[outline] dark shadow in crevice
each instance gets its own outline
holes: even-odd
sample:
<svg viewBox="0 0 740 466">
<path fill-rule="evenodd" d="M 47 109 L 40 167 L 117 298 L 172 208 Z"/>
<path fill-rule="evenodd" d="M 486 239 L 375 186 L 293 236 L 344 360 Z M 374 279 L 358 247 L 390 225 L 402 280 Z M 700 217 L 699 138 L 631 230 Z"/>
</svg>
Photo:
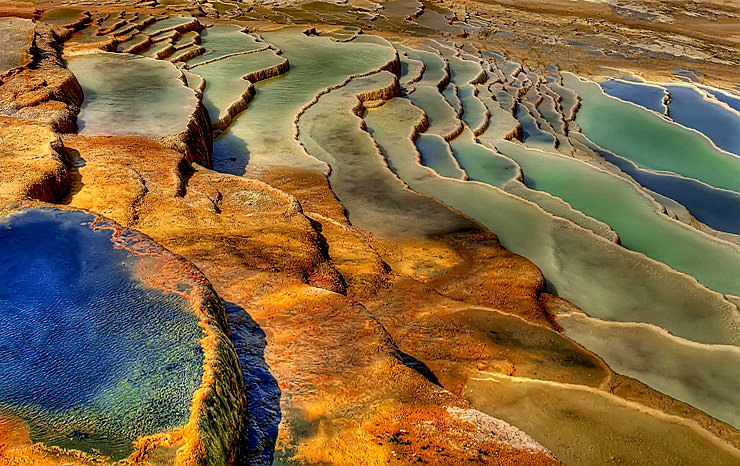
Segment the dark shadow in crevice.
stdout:
<svg viewBox="0 0 740 466">
<path fill-rule="evenodd" d="M 59 203 L 65 205 L 70 204 L 74 196 L 80 192 L 84 186 L 79 169 L 86 166 L 86 160 L 82 158 L 80 152 L 74 149 L 65 147 L 60 150 L 68 169 L 69 175 L 69 184 L 68 191 L 65 196 L 59 199 Z"/>
<path fill-rule="evenodd" d="M 239 463 L 246 466 L 272 466 L 275 447 L 281 416 L 280 405 L 281 391 L 264 358 L 266 343 L 266 334 L 243 308 L 235 304 L 223 301 L 231 335 L 240 363 L 248 399 L 249 428 L 247 438 L 244 439 L 246 452 Z"/>
<path fill-rule="evenodd" d="M 398 352 L 404 365 L 415 371 L 421 375 L 425 378 L 430 382 L 442 388 L 442 386 L 436 376 L 428 366 L 421 361 L 410 355 L 399 350 Z"/>
</svg>

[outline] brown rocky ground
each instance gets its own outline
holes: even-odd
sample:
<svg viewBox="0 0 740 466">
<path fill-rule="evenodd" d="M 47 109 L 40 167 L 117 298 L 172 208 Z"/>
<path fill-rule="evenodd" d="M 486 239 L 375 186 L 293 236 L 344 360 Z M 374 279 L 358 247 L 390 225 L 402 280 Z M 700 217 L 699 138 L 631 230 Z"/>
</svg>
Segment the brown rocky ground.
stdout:
<svg viewBox="0 0 740 466">
<path fill-rule="evenodd" d="M 454 414 L 471 408 L 460 396 L 469 378 L 480 371 L 585 385 L 601 389 L 695 420 L 737 446 L 737 432 L 696 410 L 660 394 L 635 381 L 613 374 L 601 360 L 561 335 L 550 324 L 545 307 L 568 304 L 543 294 L 542 276 L 531 263 L 500 248 L 493 235 L 482 231 L 455 233 L 446 238 L 389 246 L 350 225 L 322 176 L 281 170 L 268 173 L 263 181 L 219 174 L 198 166 L 189 167 L 183 156 L 152 141 L 129 138 L 91 138 L 64 136 L 65 152 L 78 161 L 70 196 L 63 201 L 73 207 L 100 212 L 144 233 L 197 265 L 209 278 L 223 300 L 243 308 L 267 334 L 265 358 L 282 391 L 278 458 L 305 461 L 311 464 L 407 464 L 419 458 L 430 464 L 548 464 L 548 456 L 506 446 L 506 433 L 495 430 L 479 432 L 479 422 Z M 393 271 L 387 262 L 399 264 L 398 270 L 411 270 L 409 274 Z M 398 259 L 396 248 L 402 248 L 408 261 Z"/>
<path fill-rule="evenodd" d="M 322 235 L 294 197 L 263 182 L 216 173 L 201 167 L 188 168 L 182 156 L 151 141 L 129 138 L 88 138 L 69 136 L 64 138 L 66 151 L 78 160 L 78 175 L 73 175 L 72 193 L 64 202 L 71 206 L 101 212 L 153 237 L 161 244 L 196 264 L 210 279 L 224 300 L 245 309 L 267 334 L 266 359 L 282 391 L 281 409 L 283 418 L 279 440 L 279 455 L 316 464 L 324 462 L 335 464 L 404 464 L 418 458 L 429 464 L 455 464 L 472 460 L 487 464 L 550 464 L 555 462 L 544 453 L 506 445 L 508 429 L 484 430 L 449 409 L 470 410 L 467 401 L 434 385 L 404 365 L 392 338 L 362 303 L 343 295 L 345 281 L 332 263 Z M 326 213 L 342 211 L 324 180 L 316 179 L 320 184 L 308 187 L 327 201 L 321 209 Z M 366 281 L 348 281 L 372 288 L 385 281 L 385 266 L 376 267 L 375 280 L 367 279 L 369 268 L 360 263 Z M 339 264 L 353 260 L 339 256 Z M 364 247 L 347 241 L 348 247 Z"/>
</svg>

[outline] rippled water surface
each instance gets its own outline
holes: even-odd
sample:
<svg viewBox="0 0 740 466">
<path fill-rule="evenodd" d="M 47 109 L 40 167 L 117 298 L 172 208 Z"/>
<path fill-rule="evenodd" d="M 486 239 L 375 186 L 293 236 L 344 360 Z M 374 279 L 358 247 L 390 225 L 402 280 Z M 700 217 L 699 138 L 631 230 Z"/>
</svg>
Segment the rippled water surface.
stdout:
<svg viewBox="0 0 740 466">
<path fill-rule="evenodd" d="M 186 298 L 145 287 L 132 273 L 138 259 L 111 243 L 112 229 L 92 229 L 93 216 L 84 213 L 44 209 L 24 211 L 0 222 L 0 276 L 4 284 L 0 293 L 0 413 L 18 417 L 29 423 L 32 440 L 88 452 L 97 450 L 116 459 L 128 456 L 134 439 L 184 425 L 189 417 L 193 394 L 200 384 L 203 358 L 199 340 L 203 334 Z"/>
</svg>

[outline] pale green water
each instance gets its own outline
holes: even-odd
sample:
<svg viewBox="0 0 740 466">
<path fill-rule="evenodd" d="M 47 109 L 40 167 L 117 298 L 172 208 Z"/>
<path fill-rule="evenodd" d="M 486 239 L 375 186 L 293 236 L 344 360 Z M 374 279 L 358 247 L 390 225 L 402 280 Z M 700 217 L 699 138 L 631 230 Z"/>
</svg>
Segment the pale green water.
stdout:
<svg viewBox="0 0 740 466">
<path fill-rule="evenodd" d="M 148 35 L 142 34 L 137 34 L 129 40 L 125 42 L 119 43 L 116 50 L 119 52 L 121 52 L 130 48 L 135 45 L 142 43 L 149 39 Z"/>
<path fill-rule="evenodd" d="M 228 131 L 221 135 L 214 145 L 214 163 L 219 170 L 242 175 L 250 163 L 260 166 L 281 165 L 326 171 L 325 165 L 308 156 L 293 138 L 293 122 L 301 107 L 309 103 L 317 93 L 328 87 L 341 83 L 351 74 L 365 72 L 378 68 L 393 58 L 394 51 L 390 48 L 372 44 L 350 42 L 338 43 L 326 38 L 304 36 L 299 28 L 287 28 L 263 34 L 266 41 L 280 48 L 283 56 L 290 60 L 290 72 L 264 84 L 256 84 L 257 93 L 248 110 L 242 113 Z"/>
<path fill-rule="evenodd" d="M 523 129 L 524 137 L 524 142 L 529 146 L 543 150 L 555 150 L 555 137 L 541 128 L 527 106 L 528 104 L 520 103 L 517 108 L 516 117 Z"/>
<path fill-rule="evenodd" d="M 522 166 L 527 186 L 559 197 L 577 209 L 610 225 L 619 235 L 625 247 L 641 252 L 674 268 L 693 276 L 709 287 L 719 292 L 740 295 L 740 248 L 700 232 L 659 212 L 659 206 L 627 180 L 574 159 L 530 149 L 522 145 L 506 141 L 497 143 L 497 148 Z"/>
<path fill-rule="evenodd" d="M 203 55 L 195 58 L 187 63 L 191 67 L 200 63 L 222 57 L 237 52 L 254 50 L 265 46 L 266 44 L 258 41 L 252 36 L 242 31 L 240 26 L 218 24 L 211 27 L 201 32 L 202 44 L 208 51 Z"/>
<path fill-rule="evenodd" d="M 195 18 L 177 15 L 175 16 L 170 16 L 166 18 L 156 22 L 143 30 L 144 33 L 151 35 L 157 34 L 163 31 L 180 26 L 187 24 L 191 22 L 195 21 Z"/>
<path fill-rule="evenodd" d="M 458 57 L 446 57 L 450 67 L 451 80 L 461 87 L 478 77 L 482 71 L 480 64 L 476 61 L 468 60 Z"/>
<path fill-rule="evenodd" d="M 569 222 L 549 215 L 534 204 L 480 183 L 441 178 L 429 169 L 418 164 L 414 148 L 407 137 L 409 128 L 419 117 L 419 111 L 402 99 L 396 99 L 391 103 L 369 111 L 365 121 L 398 175 L 415 191 L 434 196 L 451 206 L 476 219 L 495 232 L 505 247 L 530 259 L 541 269 L 554 291 L 592 315 L 601 318 L 622 321 L 650 322 L 661 326 L 680 336 L 706 343 L 740 343 L 740 323 L 736 307 L 720 295 L 700 286 L 696 281 L 642 255 L 628 250 Z"/>
<path fill-rule="evenodd" d="M 395 44 L 399 51 L 406 53 L 410 58 L 421 61 L 425 64 L 426 68 L 419 84 L 426 84 L 435 86 L 444 79 L 447 75 L 445 68 L 445 63 L 439 55 L 433 52 L 408 48 L 400 44 Z"/>
<path fill-rule="evenodd" d="M 565 464 L 572 466 L 646 465 L 655 466 L 738 466 L 740 458 L 737 450 L 699 427 L 682 422 L 679 417 L 667 417 L 605 392 L 580 386 L 483 373 L 470 378 L 462 394 L 477 409 L 520 428 L 551 451 Z"/>
<path fill-rule="evenodd" d="M 486 108 L 482 101 L 475 95 L 475 86 L 468 84 L 460 87 L 458 93 L 460 99 L 464 110 L 462 118 L 465 123 L 473 130 L 480 128 L 486 122 Z"/>
<path fill-rule="evenodd" d="M 383 157 L 379 154 L 371 136 L 360 128 L 360 119 L 350 112 L 357 101 L 355 97 L 357 93 L 383 88 L 392 82 L 392 75 L 385 71 L 367 77 L 354 79 L 348 85 L 324 95 L 302 115 L 299 121 L 300 139 L 310 154 L 330 165 L 332 169 L 329 179 L 334 192 L 348 211 L 350 222 L 376 234 L 387 236 L 402 235 L 406 237 L 441 234 L 472 226 L 471 222 L 451 211 L 439 202 L 408 190 L 386 165 Z"/>
<path fill-rule="evenodd" d="M 194 92 L 185 86 L 180 79 L 181 73 L 173 64 L 134 55 L 102 52 L 98 53 L 73 56 L 69 59 L 68 67 L 76 75 L 84 92 L 85 98 L 78 117 L 79 133 L 85 135 L 130 135 L 160 137 L 178 133 L 184 130 L 197 102 Z"/>
<path fill-rule="evenodd" d="M 718 188 L 740 192 L 740 158 L 720 151 L 703 135 L 686 129 L 638 106 L 620 101 L 604 94 L 597 83 L 582 81 L 572 74 L 564 74 L 564 83 L 581 95 L 582 105 L 577 115 L 577 121 L 586 136 L 599 145 L 635 163 L 640 167 L 653 170 L 672 172 L 689 178 L 693 178 Z"/>
<path fill-rule="evenodd" d="M 501 188 L 507 183 L 517 177 L 520 172 L 519 167 L 509 159 L 502 157 L 494 151 L 478 143 L 472 132 L 466 128 L 460 136 L 451 141 L 450 146 L 455 157 L 463 170 L 467 172 L 470 179 L 483 182 Z"/>
<path fill-rule="evenodd" d="M 482 72 L 481 64 L 473 57 L 464 58 L 456 55 L 457 51 L 443 44 L 431 41 L 430 44 L 435 50 L 439 51 L 440 55 L 448 62 L 451 81 L 461 87 L 469 83 L 479 77 Z"/>
<path fill-rule="evenodd" d="M 578 95 L 570 89 L 561 85 L 562 84 L 552 81 L 551 80 L 548 84 L 553 91 L 561 97 L 560 106 L 563 114 L 566 120 L 572 120 L 575 115 L 576 108 L 579 104 Z"/>
<path fill-rule="evenodd" d="M 180 36 L 174 43 L 175 47 L 182 49 L 186 46 L 199 45 L 194 42 L 200 35 L 197 31 L 188 31 Z"/>
<path fill-rule="evenodd" d="M 421 163 L 426 166 L 431 168 L 441 175 L 452 178 L 461 179 L 465 179 L 467 175 L 459 166 L 454 158 L 449 145 L 441 136 L 430 134 L 420 134 L 416 142 L 416 146 L 421 156 Z"/>
<path fill-rule="evenodd" d="M 184 62 L 187 61 L 187 56 L 189 56 L 190 52 L 194 51 L 200 47 L 194 44 L 182 49 L 178 50 L 171 56 L 166 59 L 174 63 L 180 61 Z"/>
<path fill-rule="evenodd" d="M 603 358 L 613 370 L 638 378 L 652 387 L 675 398 L 688 403 L 727 423 L 740 428 L 740 373 L 736 369 L 740 363 L 740 349 L 733 346 L 702 345 L 677 338 L 653 326 L 644 324 L 611 322 L 595 319 L 579 314 L 557 317 L 557 322 L 566 330 L 566 334 Z"/>
<path fill-rule="evenodd" d="M 463 108 L 462 103 L 458 95 L 458 87 L 453 83 L 451 83 L 441 92 L 445 99 L 454 110 L 458 114 L 462 113 Z"/>
<path fill-rule="evenodd" d="M 486 175 L 482 173 L 477 174 L 480 180 L 501 188 L 514 195 L 535 203 L 551 214 L 571 221 L 578 225 L 612 241 L 616 239 L 617 235 L 607 224 L 586 215 L 579 211 L 574 209 L 567 203 L 562 200 L 547 193 L 534 190 L 528 188 L 518 181 L 503 183 L 490 174 Z M 494 149 L 504 136 L 510 133 L 519 123 L 507 110 L 503 110 L 491 97 L 481 99 L 492 115 L 489 127 L 478 137 L 479 141 L 489 148 Z M 480 94 L 487 93 L 489 91 L 482 90 Z M 490 151 L 497 154 L 495 150 Z M 502 157 L 497 157 L 506 160 Z"/>
<path fill-rule="evenodd" d="M 627 323 L 602 322 L 590 318 L 585 324 L 570 317 L 558 317 L 558 322 L 566 328 L 567 334 L 604 358 L 618 372 L 637 378 L 668 394 L 691 403 L 729 422 L 737 422 L 737 379 L 726 363 L 740 359 L 740 348 L 694 344 L 670 335 L 646 324 L 636 324 L 629 321 L 652 322 L 680 335 L 701 341 L 738 343 L 737 308 L 718 295 L 699 286 L 690 278 L 679 274 L 647 258 L 548 215 L 528 202 L 483 184 L 442 178 L 417 163 L 413 154 L 413 147 L 406 137 L 407 125 L 413 125 L 421 113 L 404 99 L 395 99 L 382 107 L 369 110 L 366 119 L 367 125 L 396 172 L 412 189 L 434 195 L 450 205 L 477 219 L 495 232 L 504 246 L 533 260 L 560 294 L 590 314 Z"/>
<path fill-rule="evenodd" d="M 483 102 L 486 106 L 491 114 L 490 123 L 488 128 L 482 136 L 490 138 L 496 141 L 501 139 L 512 132 L 520 124 L 514 117 L 511 112 L 502 108 L 497 101 L 490 99 L 484 99 Z"/>
<path fill-rule="evenodd" d="M 543 100 L 537 108 L 543 117 L 553 128 L 558 134 L 565 134 L 566 126 L 561 114 L 557 111 L 557 105 L 553 97 L 548 94 L 543 95 Z"/>
<path fill-rule="evenodd" d="M 423 62 L 419 60 L 413 59 L 400 52 L 399 57 L 402 65 L 401 70 L 400 83 L 406 83 L 418 77 L 421 72 Z"/>
<path fill-rule="evenodd" d="M 284 59 L 271 50 L 241 55 L 236 55 L 195 67 L 188 70 L 192 73 L 200 76 L 206 80 L 203 102 L 209 112 L 212 122 L 225 117 L 230 106 L 242 97 L 250 84 L 248 80 L 242 79 L 245 75 L 280 64 Z"/>
<path fill-rule="evenodd" d="M 419 85 L 413 93 L 408 96 L 411 101 L 418 107 L 424 110 L 427 115 L 429 122 L 429 127 L 427 133 L 441 136 L 445 136 L 455 131 L 460 125 L 457 115 L 451 106 L 439 92 L 436 87 Z"/>
<path fill-rule="evenodd" d="M 161 42 L 155 43 L 149 48 L 144 52 L 141 55 L 145 57 L 149 57 L 154 58 L 158 53 L 171 45 L 170 41 L 163 41 Z"/>
</svg>

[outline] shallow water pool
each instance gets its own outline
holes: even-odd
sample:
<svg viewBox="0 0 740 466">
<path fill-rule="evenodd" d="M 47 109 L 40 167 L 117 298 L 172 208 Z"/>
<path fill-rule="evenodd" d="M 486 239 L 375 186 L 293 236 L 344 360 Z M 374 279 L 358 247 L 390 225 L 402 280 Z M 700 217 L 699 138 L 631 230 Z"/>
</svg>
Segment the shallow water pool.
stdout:
<svg viewBox="0 0 740 466">
<path fill-rule="evenodd" d="M 193 395 L 201 383 L 203 358 L 200 340 L 203 334 L 187 299 L 145 286 L 134 273 L 139 260 L 125 249 L 114 247 L 112 228 L 93 224 L 95 218 L 89 214 L 51 209 L 35 209 L 21 212 L 0 221 L 0 276 L 4 284 L 0 294 L 0 414 L 16 417 L 28 422 L 32 441 L 90 452 L 98 451 L 115 459 L 125 458 L 132 450 L 132 442 L 140 437 L 183 426 L 189 418 Z"/>
</svg>

